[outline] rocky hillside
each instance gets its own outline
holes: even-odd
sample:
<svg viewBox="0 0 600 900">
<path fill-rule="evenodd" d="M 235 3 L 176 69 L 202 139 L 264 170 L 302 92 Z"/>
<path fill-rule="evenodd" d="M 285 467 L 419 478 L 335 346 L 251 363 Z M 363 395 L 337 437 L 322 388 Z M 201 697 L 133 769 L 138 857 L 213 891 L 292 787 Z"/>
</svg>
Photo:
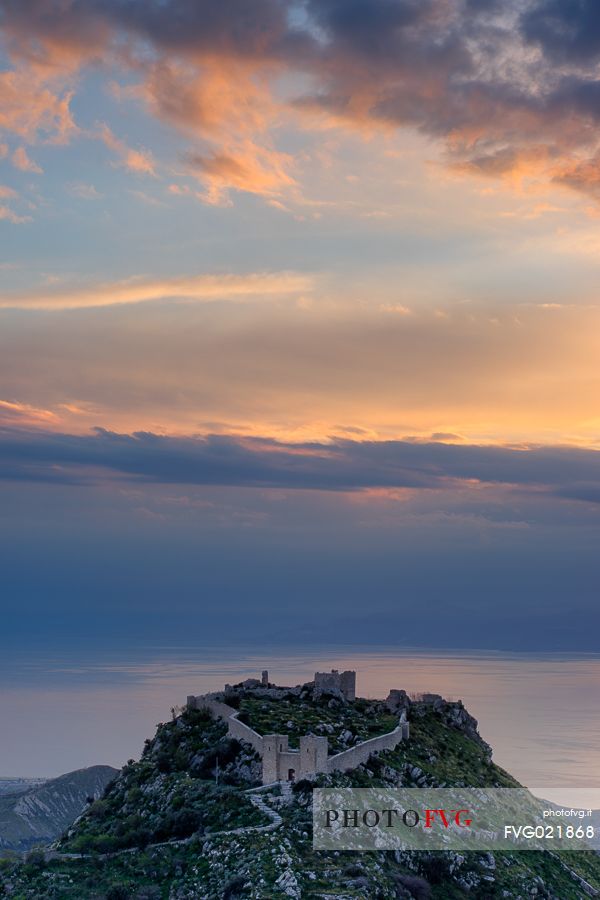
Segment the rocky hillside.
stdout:
<svg viewBox="0 0 600 900">
<path fill-rule="evenodd" d="M 376 852 L 362 854 L 314 852 L 311 837 L 311 798 L 314 785 L 365 786 L 514 786 L 516 782 L 492 761 L 490 748 L 479 736 L 476 723 L 462 705 L 431 696 L 414 702 L 400 691 L 387 702 L 360 700 L 348 704 L 340 695 L 315 695 L 310 686 L 284 694 L 241 686 L 228 693 L 226 702 L 236 704 L 253 726 L 267 732 L 284 725 L 289 733 L 301 733 L 310 722 L 316 732 L 320 725 L 338 747 L 386 728 L 389 716 L 405 710 L 411 725 L 411 739 L 350 771 L 297 782 L 291 789 L 276 786 L 264 792 L 253 792 L 260 779 L 260 764 L 252 748 L 228 737 L 224 724 L 203 711 L 187 710 L 174 720 L 159 726 L 155 738 L 147 741 L 140 761 L 129 763 L 59 843 L 59 857 L 48 860 L 38 855 L 23 865 L 6 864 L 0 871 L 0 889 L 15 900 L 54 898 L 65 900 L 232 900 L 236 898 L 318 900 L 449 900 L 453 898 L 579 900 L 600 890 L 600 857 L 592 851 L 555 855 L 539 852 L 438 853 Z"/>
<path fill-rule="evenodd" d="M 59 777 L 24 787 L 20 783 L 15 791 L 4 793 L 0 798 L 0 851 L 24 851 L 33 846 L 48 843 L 60 836 L 82 812 L 88 804 L 90 798 L 96 799 L 100 797 L 107 785 L 117 774 L 117 770 L 107 766 L 94 766 L 69 773 Z"/>
</svg>

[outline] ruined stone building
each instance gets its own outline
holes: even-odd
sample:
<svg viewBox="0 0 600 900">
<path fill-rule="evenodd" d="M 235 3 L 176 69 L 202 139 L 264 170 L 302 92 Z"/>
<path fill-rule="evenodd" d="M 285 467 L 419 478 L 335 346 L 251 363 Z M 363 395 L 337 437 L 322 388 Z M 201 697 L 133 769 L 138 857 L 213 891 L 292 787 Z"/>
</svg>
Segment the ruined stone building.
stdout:
<svg viewBox="0 0 600 900">
<path fill-rule="evenodd" d="M 356 671 L 346 671 L 339 673 L 337 669 L 332 669 L 330 673 L 315 673 L 314 680 L 315 689 L 319 692 L 340 692 L 347 700 L 351 702 L 355 700 L 356 696 L 355 690 L 356 686 Z"/>
</svg>

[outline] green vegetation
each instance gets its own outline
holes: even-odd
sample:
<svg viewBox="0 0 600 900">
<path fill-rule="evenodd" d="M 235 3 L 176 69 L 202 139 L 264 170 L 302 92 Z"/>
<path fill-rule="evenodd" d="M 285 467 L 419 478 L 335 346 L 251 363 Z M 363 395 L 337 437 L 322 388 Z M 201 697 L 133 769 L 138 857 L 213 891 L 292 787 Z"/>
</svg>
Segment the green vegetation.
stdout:
<svg viewBox="0 0 600 900">
<path fill-rule="evenodd" d="M 274 699 L 246 696 L 239 701 L 239 719 L 261 734 L 281 733 L 289 735 L 289 747 L 298 748 L 299 737 L 310 732 L 326 736 L 329 742 L 330 753 L 340 752 L 355 743 L 392 731 L 398 723 L 398 717 L 389 714 L 382 703 L 375 702 L 368 704 L 361 700 L 344 705 L 335 701 L 330 709 L 328 701 L 316 704 L 290 693 L 287 697 Z"/>
<path fill-rule="evenodd" d="M 259 769 L 256 754 L 226 736 L 224 723 L 214 721 L 207 712 L 186 710 L 177 720 L 160 726 L 154 740 L 147 742 L 141 760 L 127 764 L 116 779 L 108 786 L 103 797 L 92 804 L 82 818 L 61 842 L 60 850 L 72 853 L 107 853 L 134 847 L 143 848 L 150 844 L 254 824 L 267 824 L 267 820 L 235 786 L 249 787 Z M 215 784 L 219 761 L 219 785 Z"/>
<path fill-rule="evenodd" d="M 465 736 L 461 731 L 447 726 L 442 717 L 431 708 L 424 707 L 412 717 L 410 741 L 399 745 L 394 751 L 387 751 L 379 756 L 379 760 L 402 771 L 406 766 L 417 767 L 422 771 L 426 783 L 437 786 L 516 787 L 519 783 L 491 760 L 486 753 L 482 753 L 481 745 Z"/>
</svg>

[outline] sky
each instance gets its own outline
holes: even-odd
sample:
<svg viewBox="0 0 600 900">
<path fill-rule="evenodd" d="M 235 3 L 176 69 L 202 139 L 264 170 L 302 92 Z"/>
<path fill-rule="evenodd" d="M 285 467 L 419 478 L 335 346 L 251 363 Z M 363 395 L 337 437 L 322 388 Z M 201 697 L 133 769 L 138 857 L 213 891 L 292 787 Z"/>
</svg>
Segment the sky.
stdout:
<svg viewBox="0 0 600 900">
<path fill-rule="evenodd" d="M 207 640 L 354 643 L 358 640 L 411 646 L 597 651 L 600 517 L 600 80 L 600 9 L 594 0 L 273 0 L 0 0 L 0 590 L 4 641 L 178 641 L 196 634 Z"/>
</svg>

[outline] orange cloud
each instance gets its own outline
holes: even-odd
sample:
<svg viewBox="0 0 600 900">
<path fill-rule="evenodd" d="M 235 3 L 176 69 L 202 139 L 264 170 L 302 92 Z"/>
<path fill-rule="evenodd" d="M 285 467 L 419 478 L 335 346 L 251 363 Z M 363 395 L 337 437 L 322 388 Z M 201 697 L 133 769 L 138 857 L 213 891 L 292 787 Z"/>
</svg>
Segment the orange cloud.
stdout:
<svg viewBox="0 0 600 900">
<path fill-rule="evenodd" d="M 292 164 L 292 158 L 287 154 L 263 148 L 248 140 L 230 154 L 224 153 L 205 156 L 200 154 L 190 154 L 187 160 L 193 172 L 206 186 L 205 201 L 217 205 L 223 202 L 229 189 L 234 189 L 266 196 L 278 195 L 283 188 L 292 186 L 296 183 L 288 171 Z"/>
<path fill-rule="evenodd" d="M 555 170 L 553 178 L 555 182 L 593 195 L 600 198 L 600 152 L 588 160 L 573 160 L 558 166 Z"/>
<path fill-rule="evenodd" d="M 58 423 L 59 419 L 54 413 L 48 410 L 35 407 L 28 404 L 0 399 L 0 424 L 11 425 L 34 426 L 53 425 Z"/>
<path fill-rule="evenodd" d="M 42 174 L 43 172 L 42 168 L 29 157 L 24 147 L 20 146 L 12 153 L 11 160 L 14 166 L 21 171 L 38 174 Z"/>
<path fill-rule="evenodd" d="M 8 221 L 14 224 L 22 224 L 31 221 L 31 217 L 25 216 L 18 216 L 15 212 L 5 205 L 0 205 L 0 220 Z"/>
<path fill-rule="evenodd" d="M 106 124 L 103 124 L 100 129 L 100 137 L 104 144 L 120 158 L 120 165 L 130 171 L 140 174 L 155 176 L 156 174 L 154 161 L 150 152 L 145 150 L 136 150 L 128 146 L 121 140 L 117 138 Z"/>
<path fill-rule="evenodd" d="M 51 292 L 40 291 L 35 293 L 5 294 L 0 298 L 0 308 L 54 309 L 59 310 L 90 307 L 98 307 L 137 303 L 168 298 L 180 298 L 205 301 L 252 296 L 270 296 L 302 293 L 313 288 L 312 279 L 308 276 L 291 272 L 276 273 L 257 273 L 239 276 L 221 276 L 205 275 L 193 277 L 156 280 L 137 278 L 85 287 L 77 286 L 57 287 Z"/>
<path fill-rule="evenodd" d="M 142 100 L 153 115 L 174 125 L 183 133 L 203 140 L 208 147 L 200 151 L 191 151 L 186 158 L 195 175 L 207 189 L 199 198 L 214 205 L 228 202 L 228 190 L 237 190 L 272 197 L 297 184 L 292 176 L 293 160 L 290 154 L 277 150 L 273 144 L 273 131 L 282 115 L 283 107 L 274 100 L 271 85 L 266 75 L 264 62 L 210 56 L 191 63 L 162 58 L 157 63 L 140 67 L 142 81 L 133 88 L 115 89 L 118 97 Z M 275 67 L 265 66 L 271 73 Z"/>
<path fill-rule="evenodd" d="M 48 86 L 45 79 L 46 73 L 41 73 L 33 66 L 24 66 L 20 68 L 0 73 L 0 94 L 2 101 L 0 108 L 0 129 L 14 134 L 31 143 L 41 138 L 54 143 L 65 143 L 76 129 L 70 110 L 71 92 L 60 93 Z M 54 72 L 49 83 L 54 81 Z"/>
</svg>

